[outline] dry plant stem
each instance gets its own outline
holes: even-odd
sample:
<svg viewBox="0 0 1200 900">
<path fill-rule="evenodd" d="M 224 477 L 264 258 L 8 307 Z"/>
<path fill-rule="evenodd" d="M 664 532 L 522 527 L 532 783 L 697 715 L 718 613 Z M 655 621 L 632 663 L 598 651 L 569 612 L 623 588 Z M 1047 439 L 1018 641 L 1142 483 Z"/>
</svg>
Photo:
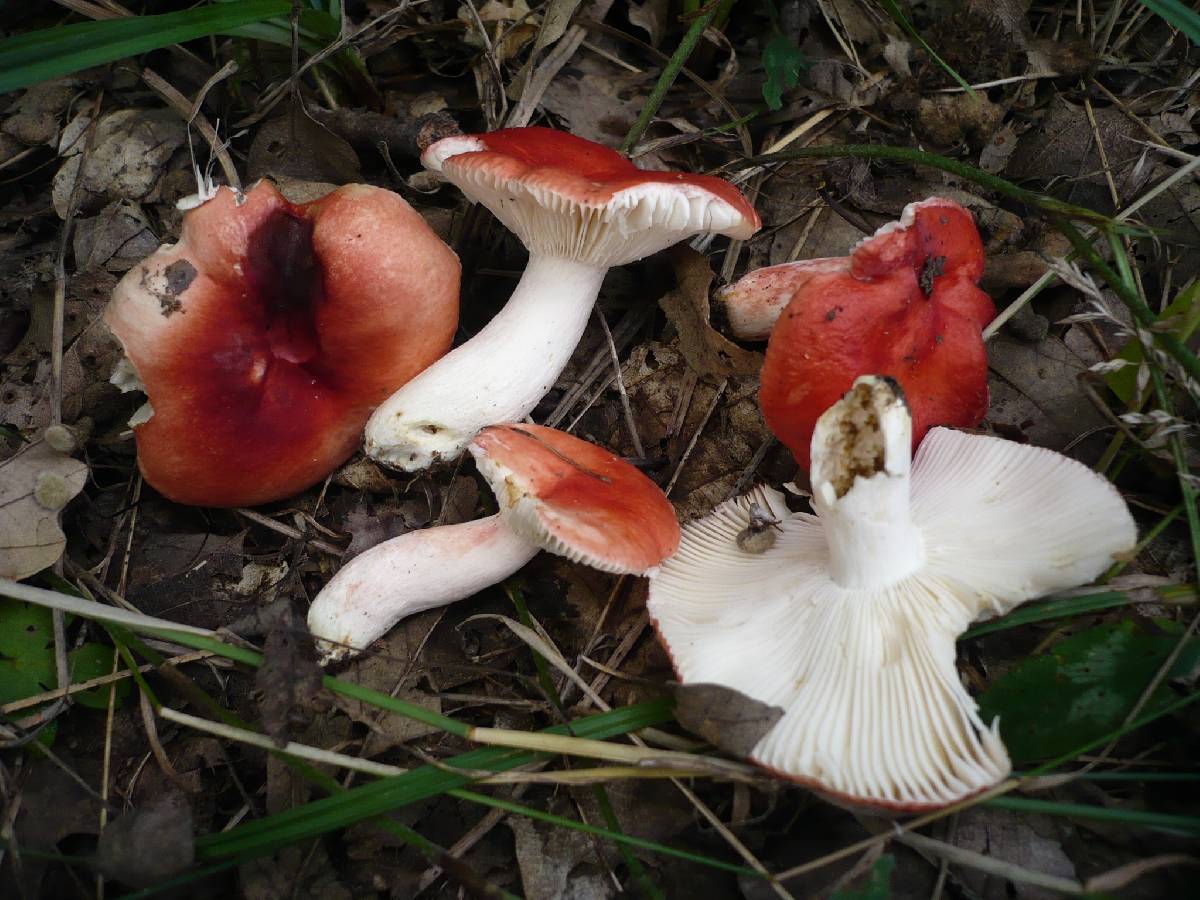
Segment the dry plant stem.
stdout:
<svg viewBox="0 0 1200 900">
<path fill-rule="evenodd" d="M 17 700 L 0 707 L 0 715 L 8 716 L 13 713 L 55 700 L 63 696 L 63 692 L 57 688 Z M 112 674 L 98 676 L 89 680 L 71 684 L 66 694 L 70 695 L 89 690 L 131 677 L 131 671 L 124 669 Z M 207 651 L 193 651 L 165 659 L 164 665 L 178 665 L 212 658 L 213 654 Z M 156 670 L 159 666 L 147 663 L 139 667 L 138 672 L 144 673 Z"/>
<path fill-rule="evenodd" d="M 635 420 L 623 379 L 620 360 L 614 343 L 613 336 L 603 312 L 597 307 L 595 311 L 605 336 L 614 369 L 616 382 L 632 444 L 636 454 L 640 458 L 645 458 L 645 451 L 640 439 Z"/>
<path fill-rule="evenodd" d="M 644 135 L 672 85 L 706 29 L 715 17 L 722 5 L 716 0 L 712 0 L 706 10 L 693 21 L 677 49 L 668 62 L 653 89 L 635 123 L 623 142 L 620 149 L 626 154 L 630 153 Z"/>
<path fill-rule="evenodd" d="M 1032 885 L 1070 895 L 1084 894 L 1084 886 L 1077 881 L 1028 870 L 1015 864 L 996 859 L 918 834 L 907 832 L 895 836 L 896 841 L 944 860 L 1003 878 L 1010 881 Z"/>
<path fill-rule="evenodd" d="M 862 840 L 821 857 L 779 873 L 774 877 L 780 882 L 823 867 L 879 843 L 883 843 L 902 834 L 907 834 L 950 815 L 972 807 L 987 800 L 1006 794 L 1021 786 L 1021 782 L 1015 779 L 1011 779 L 975 796 L 895 826 L 893 830 L 884 832 Z"/>
<path fill-rule="evenodd" d="M 209 144 L 221 167 L 227 184 L 236 190 L 242 189 L 240 179 L 228 151 L 212 126 L 199 110 L 205 95 L 213 84 L 236 71 L 236 65 L 230 70 L 232 63 L 227 65 L 204 86 L 199 93 L 195 102 L 191 101 L 151 69 L 144 69 L 141 74 L 142 80 L 190 125 L 194 125 Z"/>
</svg>

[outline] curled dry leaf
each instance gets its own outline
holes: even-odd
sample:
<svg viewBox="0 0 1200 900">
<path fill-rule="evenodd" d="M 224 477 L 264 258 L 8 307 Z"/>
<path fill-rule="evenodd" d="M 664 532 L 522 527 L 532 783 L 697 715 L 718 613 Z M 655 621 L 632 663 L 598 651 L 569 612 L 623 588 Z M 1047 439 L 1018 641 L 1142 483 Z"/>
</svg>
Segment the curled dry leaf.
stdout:
<svg viewBox="0 0 1200 900">
<path fill-rule="evenodd" d="M 680 685 L 675 690 L 675 717 L 683 727 L 700 736 L 721 750 L 740 758 L 748 755 L 754 747 L 784 715 L 784 710 L 780 707 L 761 702 L 734 689 L 722 685 L 701 683 Z"/>
<path fill-rule="evenodd" d="M 717 332 L 710 324 L 709 291 L 714 275 L 704 255 L 681 246 L 671 253 L 679 286 L 659 299 L 659 304 L 679 334 L 678 349 L 691 368 L 700 375 L 720 378 L 758 374 L 763 364 L 763 354 L 744 349 Z"/>
<path fill-rule="evenodd" d="M 55 451 L 40 440 L 23 448 L 10 458 L 0 463 L 0 576 L 20 580 L 56 563 L 66 546 L 66 539 L 59 522 L 60 511 L 84 488 L 89 470 L 85 463 Z"/>
</svg>

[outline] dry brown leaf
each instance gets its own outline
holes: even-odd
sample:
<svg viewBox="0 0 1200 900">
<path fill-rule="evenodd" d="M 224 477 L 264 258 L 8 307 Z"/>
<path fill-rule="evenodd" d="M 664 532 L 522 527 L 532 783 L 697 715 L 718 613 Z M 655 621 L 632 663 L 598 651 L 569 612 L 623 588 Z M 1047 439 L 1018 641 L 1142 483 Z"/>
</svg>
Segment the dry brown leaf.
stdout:
<svg viewBox="0 0 1200 900">
<path fill-rule="evenodd" d="M 675 717 L 683 727 L 700 736 L 719 749 L 740 758 L 748 755 L 753 748 L 785 714 L 783 708 L 758 701 L 732 688 L 715 684 L 689 684 L 675 687 Z"/>
<path fill-rule="evenodd" d="M 338 185 L 362 180 L 362 175 L 357 154 L 348 142 L 306 116 L 288 114 L 268 121 L 260 127 L 251 146 L 247 169 L 250 180 L 267 177 Z"/>
<path fill-rule="evenodd" d="M 93 209 L 105 200 L 141 200 L 149 194 L 161 176 L 165 165 L 186 140 L 186 126 L 174 111 L 162 109 L 152 110 L 125 109 L 105 115 L 99 122 L 82 180 L 80 210 Z M 60 217 L 65 219 L 69 200 L 80 169 L 84 141 L 77 141 L 71 149 L 71 153 L 55 175 L 52 194 L 53 207 Z"/>
<path fill-rule="evenodd" d="M 259 706 L 263 727 L 279 747 L 285 746 L 291 739 L 293 728 L 302 726 L 323 705 L 322 694 L 323 671 L 318 664 L 316 651 L 304 618 L 296 613 L 289 598 L 283 598 L 270 607 L 271 613 L 267 618 L 268 632 L 264 647 L 264 661 L 256 674 L 255 685 L 260 695 Z"/>
<path fill-rule="evenodd" d="M 60 512 L 86 485 L 88 470 L 87 464 L 53 450 L 42 439 L 26 446 L 0 464 L 0 576 L 17 580 L 30 576 L 55 563 L 65 549 L 66 539 L 60 524 Z"/>
<path fill-rule="evenodd" d="M 1076 876 L 1075 867 L 1063 851 L 1060 841 L 1038 832 L 1053 834 L 1054 824 L 1049 818 L 1016 814 L 1008 811 L 976 807 L 962 813 L 956 829 L 954 843 L 962 848 L 986 854 L 990 858 L 1004 861 L 1029 870 L 1074 880 Z M 1014 897 L 1024 900 L 1054 900 L 1060 893 L 1026 883 L 1012 882 L 963 867 L 956 867 L 959 879 L 978 896 L 987 900 L 1007 900 Z"/>
<path fill-rule="evenodd" d="M 155 798 L 146 806 L 123 813 L 104 829 L 99 839 L 95 861 L 97 867 L 106 877 L 131 887 L 145 887 L 165 880 L 187 869 L 194 861 L 193 823 L 191 810 L 185 795 L 176 791 Z"/>
<path fill-rule="evenodd" d="M 679 349 L 690 367 L 701 376 L 725 377 L 757 375 L 762 369 L 763 354 L 744 349 L 715 331 L 710 324 L 709 292 L 714 275 L 705 256 L 685 247 L 678 247 L 672 253 L 678 287 L 658 300 L 660 305 L 679 335 Z"/>
<path fill-rule="evenodd" d="M 582 833 L 531 822 L 523 818 L 510 817 L 506 823 L 514 834 L 516 858 L 521 874 L 523 894 L 529 900 L 559 900 L 566 897 L 575 900 L 607 900 L 617 895 L 612 881 L 594 865 L 596 859 L 594 842 L 589 836 Z"/>
</svg>

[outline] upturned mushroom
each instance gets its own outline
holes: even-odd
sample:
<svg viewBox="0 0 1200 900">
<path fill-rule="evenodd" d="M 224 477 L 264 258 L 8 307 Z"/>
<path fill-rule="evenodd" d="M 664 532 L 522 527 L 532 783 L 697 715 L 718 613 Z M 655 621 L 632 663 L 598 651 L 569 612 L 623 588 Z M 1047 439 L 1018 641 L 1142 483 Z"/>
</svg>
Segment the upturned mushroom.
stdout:
<svg viewBox="0 0 1200 900">
<path fill-rule="evenodd" d="M 679 551 L 651 578 L 647 609 L 681 682 L 722 684 L 785 712 L 750 753 L 752 762 L 843 802 L 904 813 L 950 804 L 994 785 L 1011 770 L 997 722 L 983 723 L 955 668 L 955 640 L 976 618 L 1002 615 L 1029 599 L 1091 581 L 1136 544 L 1136 526 L 1117 490 L 1090 469 L 1058 453 L 987 436 L 934 427 L 911 462 L 911 419 L 902 394 L 890 378 L 864 377 L 818 421 L 812 440 L 812 506 L 816 515 L 789 512 L 781 494 L 763 486 L 685 527 Z M 776 521 L 774 542 L 741 541 L 756 521 Z"/>
<path fill-rule="evenodd" d="M 762 373 L 760 402 L 767 424 L 806 469 L 810 443 L 816 419 L 845 392 L 859 375 L 875 373 L 897 378 L 906 393 L 912 416 L 914 446 L 932 425 L 978 426 L 987 409 L 987 359 L 981 331 L 994 315 L 992 300 L 976 286 L 984 267 L 982 242 L 969 212 L 949 199 L 933 198 L 906 207 L 900 220 L 886 225 L 856 246 L 848 257 L 802 261 L 755 270 L 721 293 L 727 315 L 741 336 L 761 336 L 773 326 Z"/>
<path fill-rule="evenodd" d="M 308 204 L 292 205 L 267 181 L 242 196 L 225 187 L 185 216 L 179 243 L 165 246 L 129 272 L 117 286 L 104 319 L 123 346 L 129 364 L 121 367 L 113 382 L 146 391 L 148 402 L 132 419 L 140 468 L 147 482 L 173 501 L 203 506 L 252 505 L 289 496 L 319 481 L 354 452 L 371 410 L 449 348 L 457 323 L 460 267 L 456 256 L 404 200 L 387 190 L 350 184 Z"/>
<path fill-rule="evenodd" d="M 354 558 L 332 578 L 311 605 L 307 620 L 327 662 L 362 650 L 406 616 L 464 599 L 516 572 L 542 549 L 606 572 L 644 575 L 653 571 L 679 544 L 679 528 L 670 502 L 652 481 L 630 464 L 599 447 L 555 429 L 523 424 L 487 427 L 476 436 L 469 449 L 497 497 L 500 513 L 480 520 L 410 532 L 377 545 Z"/>
<path fill-rule="evenodd" d="M 454 183 L 473 201 L 485 205 L 529 250 L 529 262 L 511 299 L 484 329 L 396 393 L 373 414 L 366 431 L 367 454 L 391 466 L 411 472 L 459 455 L 477 431 L 486 425 L 522 420 L 554 384 L 580 340 L 607 269 L 640 259 L 703 231 L 745 240 L 757 230 L 761 222 L 751 205 L 733 185 L 715 177 L 638 170 L 627 158 L 598 144 L 547 128 L 516 128 L 478 135 L 448 137 L 431 145 L 422 156 L 423 165 Z"/>
</svg>

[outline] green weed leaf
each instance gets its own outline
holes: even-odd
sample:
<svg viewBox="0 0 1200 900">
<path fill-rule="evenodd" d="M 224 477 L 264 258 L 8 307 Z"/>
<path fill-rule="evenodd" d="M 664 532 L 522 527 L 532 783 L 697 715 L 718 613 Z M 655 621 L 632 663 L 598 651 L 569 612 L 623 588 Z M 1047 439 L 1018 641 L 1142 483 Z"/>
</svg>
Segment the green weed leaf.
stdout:
<svg viewBox="0 0 1200 900">
<path fill-rule="evenodd" d="M 1045 655 L 1027 660 L 999 680 L 979 698 L 981 716 L 986 723 L 999 715 L 1002 735 L 1015 763 L 1060 756 L 1119 727 L 1178 640 L 1179 628 L 1171 622 L 1156 633 L 1129 620 L 1100 625 L 1056 643 Z M 1172 675 L 1184 674 L 1200 663 L 1200 641 L 1190 641 L 1175 665 Z M 1150 715 L 1174 699 L 1168 687 L 1160 687 L 1142 712 Z"/>
<path fill-rule="evenodd" d="M 160 15 L 138 16 L 80 23 L 32 32 L 0 40 L 0 94 L 39 82 L 192 39 L 229 32 L 241 26 L 290 13 L 291 5 L 287 0 L 242 0 L 236 3 L 221 3 Z"/>
<path fill-rule="evenodd" d="M 891 900 L 891 877 L 895 864 L 895 858 L 890 855 L 883 855 L 876 861 L 868 878 L 861 888 L 841 890 L 832 895 L 831 900 Z"/>
<path fill-rule="evenodd" d="M 109 675 L 112 671 L 115 648 L 94 642 L 85 644 L 68 654 L 68 661 L 73 683 L 80 683 L 102 676 Z M 73 694 L 74 700 L 81 705 L 93 709 L 107 709 L 109 700 L 110 687 L 115 687 L 115 702 L 119 705 L 128 699 L 132 690 L 132 683 L 128 678 L 110 685 L 103 685 Z"/>
<path fill-rule="evenodd" d="M 777 110 L 781 108 L 783 90 L 797 86 L 800 70 L 808 67 L 808 61 L 804 54 L 785 36 L 779 33 L 764 48 L 762 62 L 767 77 L 762 89 L 764 99 L 770 109 Z"/>
</svg>

